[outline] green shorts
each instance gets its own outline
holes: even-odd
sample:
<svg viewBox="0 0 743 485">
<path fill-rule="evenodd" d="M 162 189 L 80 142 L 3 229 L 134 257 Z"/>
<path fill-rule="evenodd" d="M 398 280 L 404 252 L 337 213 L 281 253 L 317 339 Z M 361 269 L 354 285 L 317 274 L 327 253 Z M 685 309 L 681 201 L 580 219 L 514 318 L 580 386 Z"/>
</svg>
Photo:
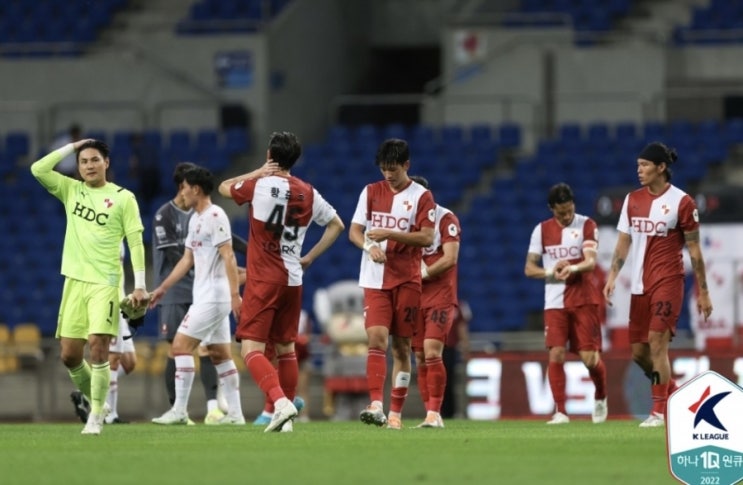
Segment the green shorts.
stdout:
<svg viewBox="0 0 743 485">
<path fill-rule="evenodd" d="M 64 285 L 57 326 L 56 337 L 74 338 L 87 340 L 90 334 L 100 334 L 117 335 L 119 320 L 119 307 L 120 287 L 89 283 L 66 278 Z"/>
</svg>

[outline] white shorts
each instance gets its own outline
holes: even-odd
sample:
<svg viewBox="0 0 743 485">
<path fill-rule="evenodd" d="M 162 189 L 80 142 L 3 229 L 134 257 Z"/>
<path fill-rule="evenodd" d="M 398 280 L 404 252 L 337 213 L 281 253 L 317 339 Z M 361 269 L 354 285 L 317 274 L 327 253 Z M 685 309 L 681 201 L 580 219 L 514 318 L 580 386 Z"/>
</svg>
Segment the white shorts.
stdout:
<svg viewBox="0 0 743 485">
<path fill-rule="evenodd" d="M 119 327 L 118 334 L 111 338 L 109 349 L 109 352 L 122 354 L 123 353 L 134 353 L 135 349 L 128 324 L 124 318 L 120 315 L 119 322 Z"/>
<path fill-rule="evenodd" d="M 209 344 L 231 344 L 231 337 L 229 316 L 231 311 L 231 304 L 228 302 L 210 302 L 208 303 L 195 303 L 191 305 L 188 312 L 178 328 L 177 332 L 182 333 L 188 336 Z"/>
</svg>

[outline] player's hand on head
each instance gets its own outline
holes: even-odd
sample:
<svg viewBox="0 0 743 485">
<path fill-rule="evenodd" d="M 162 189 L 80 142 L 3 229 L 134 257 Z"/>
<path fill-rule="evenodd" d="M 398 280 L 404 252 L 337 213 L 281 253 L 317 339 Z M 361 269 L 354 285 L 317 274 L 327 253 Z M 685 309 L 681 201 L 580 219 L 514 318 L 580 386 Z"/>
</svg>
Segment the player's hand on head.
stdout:
<svg viewBox="0 0 743 485">
<path fill-rule="evenodd" d="M 274 174 L 280 170 L 278 163 L 273 161 L 273 159 L 268 159 L 261 168 L 261 176 L 269 176 Z"/>
<path fill-rule="evenodd" d="M 86 139 L 83 139 L 73 142 L 73 146 L 75 150 L 79 149 L 79 147 L 86 143 L 95 141 L 94 139 L 90 138 Z"/>
</svg>

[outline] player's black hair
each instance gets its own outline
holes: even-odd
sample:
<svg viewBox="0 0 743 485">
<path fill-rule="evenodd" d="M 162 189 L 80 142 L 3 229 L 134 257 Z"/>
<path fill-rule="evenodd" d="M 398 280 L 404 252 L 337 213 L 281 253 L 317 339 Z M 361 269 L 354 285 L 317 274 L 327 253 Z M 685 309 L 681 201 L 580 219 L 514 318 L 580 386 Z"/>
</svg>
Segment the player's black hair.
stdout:
<svg viewBox="0 0 743 485">
<path fill-rule="evenodd" d="M 296 135 L 290 132 L 285 131 L 283 132 L 273 132 L 270 137 L 268 150 L 271 159 L 278 164 L 281 169 L 288 170 L 294 165 L 301 155 L 302 151 L 301 143 Z"/>
<path fill-rule="evenodd" d="M 427 189 L 429 189 L 429 183 L 427 179 L 422 176 L 417 175 L 413 175 L 409 177 L 409 178 L 420 185 Z"/>
<path fill-rule="evenodd" d="M 179 188 L 184 180 L 184 174 L 188 171 L 198 167 L 196 165 L 190 162 L 182 162 L 177 164 L 174 170 L 173 175 L 173 180 L 177 188 Z"/>
<path fill-rule="evenodd" d="M 671 165 L 677 161 L 678 157 L 677 152 L 673 149 L 660 142 L 652 142 L 644 147 L 638 156 L 638 158 L 650 161 L 657 165 L 664 163 L 666 164 L 666 177 L 669 182 L 672 177 Z"/>
<path fill-rule="evenodd" d="M 381 168 L 387 166 L 402 165 L 410 159 L 410 152 L 408 144 L 405 140 L 392 138 L 383 141 L 378 148 L 375 159 L 375 165 Z"/>
<path fill-rule="evenodd" d="M 548 195 L 548 204 L 550 208 L 554 208 L 555 205 L 574 201 L 574 196 L 573 192 L 571 188 L 568 184 L 564 183 L 558 183 L 550 188 Z"/>
<path fill-rule="evenodd" d="M 207 169 L 196 165 L 195 167 L 185 172 L 184 177 L 185 182 L 192 186 L 196 186 L 200 187 L 205 195 L 210 195 L 214 189 L 215 185 L 214 175 Z"/>
<path fill-rule="evenodd" d="M 84 150 L 90 148 L 97 150 L 104 159 L 108 159 L 110 154 L 110 150 L 107 144 L 100 140 L 93 140 L 83 143 L 76 151 L 76 159 L 79 163 L 79 154 Z"/>
</svg>

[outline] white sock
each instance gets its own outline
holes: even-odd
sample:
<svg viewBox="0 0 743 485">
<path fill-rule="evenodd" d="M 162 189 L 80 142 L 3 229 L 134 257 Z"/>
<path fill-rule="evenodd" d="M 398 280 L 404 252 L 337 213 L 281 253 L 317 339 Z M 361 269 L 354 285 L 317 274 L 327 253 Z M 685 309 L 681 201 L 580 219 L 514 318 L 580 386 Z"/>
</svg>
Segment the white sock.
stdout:
<svg viewBox="0 0 743 485">
<path fill-rule="evenodd" d="M 176 369 L 175 382 L 175 390 L 176 398 L 173 407 L 177 412 L 187 413 L 188 402 L 195 375 L 195 363 L 192 355 L 177 355 L 175 358 Z"/>
<path fill-rule="evenodd" d="M 215 399 L 211 399 L 207 401 L 207 413 L 209 413 L 216 409 L 218 409 L 218 401 Z"/>
<path fill-rule="evenodd" d="M 113 370 L 113 368 L 110 372 L 110 376 L 109 389 L 106 400 L 109 405 L 110 409 L 110 416 L 114 417 L 118 416 L 117 408 L 118 398 L 118 370 Z"/>
<path fill-rule="evenodd" d="M 234 361 L 228 360 L 215 366 L 223 391 L 223 393 L 228 405 L 228 414 L 231 416 L 243 416 L 241 401 L 239 390 L 239 376 Z"/>
</svg>

